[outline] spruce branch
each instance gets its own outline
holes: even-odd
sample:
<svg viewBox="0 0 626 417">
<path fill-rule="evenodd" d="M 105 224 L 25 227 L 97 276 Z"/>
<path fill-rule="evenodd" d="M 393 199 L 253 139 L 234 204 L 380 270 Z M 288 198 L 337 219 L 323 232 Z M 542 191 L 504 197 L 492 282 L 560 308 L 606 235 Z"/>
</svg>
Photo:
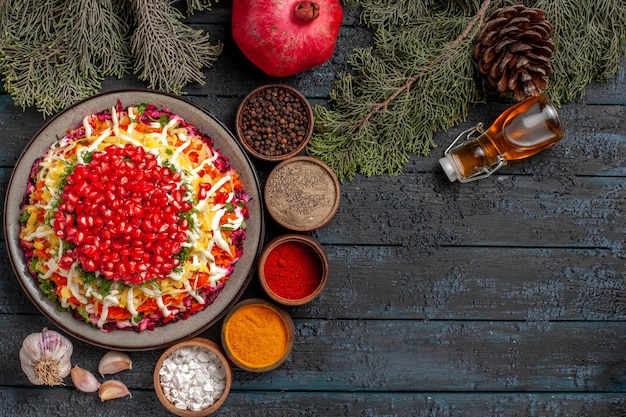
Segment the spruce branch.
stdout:
<svg viewBox="0 0 626 417">
<path fill-rule="evenodd" d="M 187 10 L 187 14 L 191 15 L 195 13 L 196 11 L 211 10 L 212 5 L 212 1 L 210 0 L 186 0 Z M 215 0 L 216 3 L 220 0 Z"/>
<path fill-rule="evenodd" d="M 433 132 L 450 128 L 468 115 L 469 103 L 478 100 L 473 64 L 470 58 L 475 34 L 492 0 L 484 0 L 473 16 L 448 16 L 442 13 L 424 14 L 421 5 L 404 20 L 412 22 L 406 26 L 403 19 L 401 28 L 378 28 L 375 35 L 374 48 L 356 49 L 347 61 L 354 72 L 341 74 L 330 95 L 330 108 L 315 106 L 316 131 L 307 148 L 308 153 L 325 161 L 341 179 L 350 179 L 358 172 L 368 175 L 399 174 L 408 161 L 411 153 L 426 155 L 436 146 L 433 140 Z"/>
<path fill-rule="evenodd" d="M 410 25 L 414 17 L 427 15 L 436 0 L 407 1 L 371 0 L 367 1 L 363 0 L 359 1 L 354 0 L 352 3 L 360 3 L 364 6 L 361 15 L 361 21 L 371 27 L 387 27 L 391 26 L 398 27 Z"/>
<path fill-rule="evenodd" d="M 37 38 L 51 39 L 54 35 L 57 18 L 63 12 L 59 9 L 61 5 L 57 0 L 25 0 L 16 2 L 6 1 L 2 2 L 4 10 L 2 17 L 3 33 L 7 32 L 16 35 L 25 40 Z"/>
<path fill-rule="evenodd" d="M 184 25 L 179 19 L 183 17 L 177 9 L 160 0 L 133 0 L 134 9 L 137 22 L 137 27 L 131 37 L 131 49 L 135 59 L 135 73 L 139 73 L 139 78 L 149 82 L 149 87 L 174 93 L 180 94 L 184 86 L 191 82 L 204 83 L 204 75 L 201 70 L 202 66 L 211 67 L 222 52 L 223 46 L 220 42 L 212 46 L 209 42 L 209 35 Z"/>
<path fill-rule="evenodd" d="M 98 38 L 92 36 L 93 18 L 102 19 L 101 14 L 109 13 L 104 8 L 111 3 L 106 1 L 81 0 L 65 8 L 60 2 L 46 1 L 39 3 L 35 1 L 26 2 L 22 9 L 16 3 L 8 15 L 15 18 L 5 25 L 7 32 L 0 46 L 2 53 L 0 58 L 5 88 L 13 97 L 16 104 L 25 107 L 35 106 L 46 117 L 72 103 L 97 93 L 100 87 L 100 81 L 106 73 L 90 59 L 93 55 L 98 59 L 107 59 L 101 52 L 106 50 L 116 41 L 111 38 L 111 33 L 102 28 Z M 49 26 L 48 20 L 55 22 L 55 26 Z"/>
<path fill-rule="evenodd" d="M 478 12 L 470 21 L 462 33 L 440 52 L 440 56 L 424 67 L 421 71 L 409 78 L 409 80 L 395 91 L 386 99 L 382 102 L 378 104 L 362 119 L 357 122 L 355 129 L 359 129 L 364 123 L 376 113 L 387 108 L 390 103 L 394 100 L 404 91 L 410 89 L 415 82 L 416 82 L 437 64 L 442 58 L 445 59 L 443 55 L 454 49 L 457 45 L 467 38 L 470 33 L 475 27 L 477 22 L 483 18 L 492 0 L 485 0 L 481 6 Z"/>
<path fill-rule="evenodd" d="M 8 93 L 12 95 L 17 106 L 28 107 L 35 106 L 46 117 L 52 115 L 55 110 L 64 108 L 69 103 L 73 103 L 97 92 L 100 86 L 98 80 L 93 77 L 83 77 L 84 73 L 80 68 L 78 60 L 65 59 L 64 54 L 66 50 L 64 45 L 50 43 L 32 42 L 12 45 L 3 49 L 4 57 L 10 62 L 4 65 L 5 87 Z"/>
<path fill-rule="evenodd" d="M 308 153 L 325 161 L 341 179 L 350 179 L 358 173 L 366 175 L 400 174 L 411 154 L 426 155 L 435 147 L 433 133 L 447 130 L 467 118 L 469 106 L 494 92 L 478 73 L 473 53 L 476 34 L 487 15 L 498 8 L 515 4 L 513 0 L 413 0 L 388 2 L 381 0 L 351 0 L 362 7 L 361 19 L 365 25 L 375 28 L 374 47 L 354 49 L 348 60 L 350 71 L 338 74 L 335 84 L 329 95 L 328 107 L 315 106 L 315 132 L 307 148 Z M 623 0 L 610 0 L 599 2 L 592 0 L 538 0 L 522 2 L 527 6 L 543 9 L 547 18 L 554 26 L 552 37 L 557 47 L 553 58 L 554 74 L 548 84 L 547 93 L 557 104 L 583 94 L 585 86 L 592 81 L 605 79 L 617 73 L 623 60 L 626 46 L 626 8 Z M 467 16 L 468 11 L 475 11 L 475 15 Z"/>
<path fill-rule="evenodd" d="M 554 74 L 546 91 L 557 104 L 584 95 L 586 85 L 594 80 L 603 81 L 618 73 L 626 50 L 626 2 L 622 0 L 607 0 L 600 2 L 592 0 L 579 0 L 575 8 L 571 6 L 571 2 L 566 0 L 542 0 L 535 2 L 534 7 L 543 9 L 554 27 L 552 36 L 556 45 L 556 50 L 552 60 Z"/>
<path fill-rule="evenodd" d="M 124 36 L 130 28 L 116 13 L 115 7 L 111 0 L 76 0 L 68 3 L 63 14 L 63 20 L 57 24 L 59 33 L 65 41 L 68 49 L 74 51 L 79 63 L 79 67 L 85 77 L 94 77 L 98 79 L 108 75 L 122 77 L 131 67 L 131 58 L 129 48 Z"/>
<path fill-rule="evenodd" d="M 139 79 L 150 81 L 150 87 L 177 93 L 189 82 L 203 83 L 202 66 L 211 66 L 220 54 L 222 45 L 208 45 L 208 36 L 181 23 L 182 14 L 170 4 L 169 0 L 29 0 L 0 1 L 0 70 L 6 91 L 12 96 L 15 103 L 23 108 L 34 106 L 46 117 L 78 101 L 98 93 L 101 88 L 101 81 L 107 76 L 121 77 L 134 70 L 140 74 Z M 188 11 L 209 10 L 211 0 L 187 0 Z M 133 44 L 129 39 L 134 29 Z M 141 23 L 140 30 L 134 27 Z"/>
</svg>

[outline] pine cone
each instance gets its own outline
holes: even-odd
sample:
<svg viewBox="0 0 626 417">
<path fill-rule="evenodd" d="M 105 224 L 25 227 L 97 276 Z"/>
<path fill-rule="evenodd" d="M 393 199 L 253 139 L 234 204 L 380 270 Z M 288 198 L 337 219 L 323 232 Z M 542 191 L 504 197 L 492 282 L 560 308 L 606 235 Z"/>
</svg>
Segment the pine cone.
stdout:
<svg viewBox="0 0 626 417">
<path fill-rule="evenodd" d="M 552 24 L 545 20 L 543 11 L 535 8 L 527 8 L 522 5 L 516 5 L 499 9 L 487 18 L 478 34 L 474 54 L 478 61 L 478 68 L 502 94 L 513 93 L 515 100 L 520 101 L 529 96 L 537 96 L 547 87 L 549 77 L 554 73 L 550 60 L 556 46 L 550 36 Z"/>
</svg>

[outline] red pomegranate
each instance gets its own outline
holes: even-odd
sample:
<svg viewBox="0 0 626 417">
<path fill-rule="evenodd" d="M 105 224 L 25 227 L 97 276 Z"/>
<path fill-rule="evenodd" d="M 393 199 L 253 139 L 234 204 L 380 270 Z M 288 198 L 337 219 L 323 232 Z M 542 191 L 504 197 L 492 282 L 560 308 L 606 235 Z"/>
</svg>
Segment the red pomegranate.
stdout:
<svg viewBox="0 0 626 417">
<path fill-rule="evenodd" d="M 232 15 L 232 32 L 235 42 L 246 57 L 266 74 L 276 77 L 284 77 L 300 73 L 327 62 L 333 54 L 342 20 L 343 12 L 339 0 L 300 1 L 296 0 L 233 0 Z"/>
</svg>

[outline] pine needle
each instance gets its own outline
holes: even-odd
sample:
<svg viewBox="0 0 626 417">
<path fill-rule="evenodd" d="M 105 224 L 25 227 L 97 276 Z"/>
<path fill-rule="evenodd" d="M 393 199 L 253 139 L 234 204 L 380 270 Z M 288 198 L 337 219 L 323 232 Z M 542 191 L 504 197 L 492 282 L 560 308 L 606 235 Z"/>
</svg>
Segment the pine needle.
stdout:
<svg viewBox="0 0 626 417">
<path fill-rule="evenodd" d="M 38 2 L 33 0 L 21 8 L 16 4 L 5 12 L 10 21 L 4 23 L 5 36 L 0 46 L 1 53 L 0 64 L 4 77 L 4 85 L 7 92 L 12 95 L 16 104 L 25 107 L 35 106 L 45 117 L 75 102 L 97 93 L 100 88 L 100 80 L 106 75 L 122 75 L 129 67 L 129 53 L 122 35 L 126 30 L 121 21 L 114 18 L 112 1 L 80 0 L 68 4 L 51 1 Z"/>
<path fill-rule="evenodd" d="M 330 94 L 328 107 L 316 106 L 314 110 L 316 119 L 315 133 L 307 149 L 308 154 L 324 160 L 335 172 L 340 179 L 351 179 L 358 173 L 365 175 L 400 174 L 413 154 L 428 155 L 436 145 L 433 140 L 434 133 L 447 130 L 466 119 L 470 106 L 492 92 L 477 72 L 473 52 L 476 34 L 484 18 L 496 9 L 517 2 L 505 0 L 452 0 L 446 1 L 424 0 L 390 1 L 376 0 L 353 0 L 362 7 L 361 20 L 368 26 L 375 28 L 374 47 L 354 50 L 348 60 L 351 71 L 340 74 Z M 526 6 L 542 8 L 555 27 L 552 36 L 558 48 L 552 60 L 555 72 L 546 91 L 557 104 L 583 94 L 585 85 L 596 79 L 605 79 L 619 71 L 625 45 L 626 0 L 610 0 L 599 2 L 592 0 L 545 0 L 524 2 Z"/>
<path fill-rule="evenodd" d="M 619 72 L 626 46 L 626 0 L 605 0 L 600 2 L 592 0 L 577 0 L 574 8 L 571 0 L 543 0 L 536 2 L 535 7 L 545 10 L 547 19 L 553 23 L 554 27 L 552 35 L 556 45 L 556 51 L 552 61 L 555 73 L 548 87 L 547 92 L 555 103 L 565 102 L 584 95 L 584 87 L 593 80 L 603 81 Z"/>
<path fill-rule="evenodd" d="M 201 70 L 203 66 L 211 67 L 221 53 L 223 44 L 210 45 L 209 40 L 209 35 L 186 26 L 179 19 L 183 17 L 177 9 L 160 0 L 133 0 L 135 14 L 137 21 L 137 27 L 131 36 L 131 47 L 135 60 L 135 73 L 139 73 L 139 79 L 149 81 L 149 87 L 180 94 L 184 86 L 193 81 L 204 85 L 204 75 Z"/>
<path fill-rule="evenodd" d="M 186 0 L 187 8 L 187 14 L 190 15 L 194 14 L 196 11 L 211 10 L 212 5 L 212 1 L 210 0 Z M 216 3 L 219 0 L 215 0 Z"/>
<path fill-rule="evenodd" d="M 202 67 L 211 67 L 222 51 L 222 44 L 210 45 L 208 34 L 191 29 L 180 21 L 183 17 L 179 11 L 170 5 L 170 0 L 41 0 L 17 0 L 13 1 L 0 1 L 0 71 L 4 79 L 4 88 L 13 98 L 15 104 L 24 108 L 34 106 L 46 117 L 100 91 L 102 79 L 107 76 L 123 77 L 134 69 L 141 79 L 149 82 L 149 87 L 179 94 L 184 86 L 192 82 L 204 83 Z M 188 11 L 208 10 L 211 4 L 210 0 L 187 0 Z"/>
</svg>

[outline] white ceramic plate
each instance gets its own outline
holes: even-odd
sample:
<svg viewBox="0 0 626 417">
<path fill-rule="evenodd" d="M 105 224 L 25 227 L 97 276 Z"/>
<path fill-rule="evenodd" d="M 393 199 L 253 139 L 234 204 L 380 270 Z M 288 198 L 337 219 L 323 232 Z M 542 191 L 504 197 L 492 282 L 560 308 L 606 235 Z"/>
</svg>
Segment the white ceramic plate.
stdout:
<svg viewBox="0 0 626 417">
<path fill-rule="evenodd" d="M 21 286 L 32 301 L 55 325 L 76 338 L 104 348 L 122 350 L 146 350 L 162 348 L 196 335 L 217 322 L 237 302 L 250 280 L 263 241 L 265 222 L 258 178 L 251 162 L 231 132 L 218 120 L 199 106 L 175 96 L 146 90 L 124 90 L 103 93 L 76 104 L 51 119 L 26 146 L 16 165 L 8 185 L 5 203 L 4 220 L 5 237 L 11 262 Z M 19 240 L 20 226 L 19 219 L 20 207 L 25 195 L 26 185 L 31 168 L 35 161 L 42 156 L 55 140 L 80 124 L 84 116 L 115 106 L 119 99 L 124 107 L 149 102 L 160 108 L 167 108 L 180 115 L 214 140 L 215 147 L 228 157 L 232 165 L 240 174 L 245 190 L 251 198 L 249 205 L 250 218 L 247 223 L 247 235 L 244 245 L 244 251 L 225 287 L 212 305 L 184 320 L 139 333 L 121 330 L 105 333 L 94 327 L 71 316 L 70 312 L 58 312 L 58 303 L 48 299 L 39 289 L 27 266 Z"/>
</svg>

